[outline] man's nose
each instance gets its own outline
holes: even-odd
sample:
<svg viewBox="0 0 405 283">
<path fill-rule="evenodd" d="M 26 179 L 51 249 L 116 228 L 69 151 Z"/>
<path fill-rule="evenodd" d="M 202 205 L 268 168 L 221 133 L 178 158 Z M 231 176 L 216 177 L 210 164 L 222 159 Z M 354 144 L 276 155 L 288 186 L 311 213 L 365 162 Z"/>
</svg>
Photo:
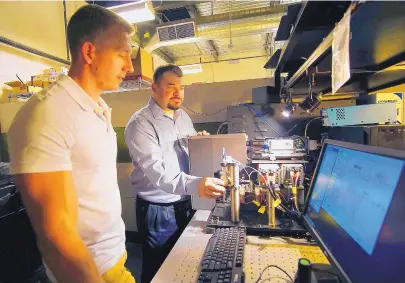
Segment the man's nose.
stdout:
<svg viewBox="0 0 405 283">
<path fill-rule="evenodd" d="M 125 68 L 128 73 L 133 73 L 134 71 L 134 69 L 131 58 L 129 57 L 131 56 L 128 56 L 126 61 L 126 65 Z"/>
</svg>

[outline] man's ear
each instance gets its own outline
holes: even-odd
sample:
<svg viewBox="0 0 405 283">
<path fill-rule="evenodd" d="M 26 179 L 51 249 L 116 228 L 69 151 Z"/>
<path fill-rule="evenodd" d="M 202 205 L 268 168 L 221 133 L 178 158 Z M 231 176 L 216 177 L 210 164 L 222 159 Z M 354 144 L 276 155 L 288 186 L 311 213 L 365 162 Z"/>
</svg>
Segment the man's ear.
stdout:
<svg viewBox="0 0 405 283">
<path fill-rule="evenodd" d="M 88 64 L 91 64 L 94 59 L 96 48 L 91 42 L 86 42 L 82 45 L 81 49 L 81 53 L 85 62 Z"/>
<path fill-rule="evenodd" d="M 151 87 L 153 92 L 155 92 L 158 87 L 159 86 L 155 83 L 152 83 L 152 86 Z"/>
</svg>

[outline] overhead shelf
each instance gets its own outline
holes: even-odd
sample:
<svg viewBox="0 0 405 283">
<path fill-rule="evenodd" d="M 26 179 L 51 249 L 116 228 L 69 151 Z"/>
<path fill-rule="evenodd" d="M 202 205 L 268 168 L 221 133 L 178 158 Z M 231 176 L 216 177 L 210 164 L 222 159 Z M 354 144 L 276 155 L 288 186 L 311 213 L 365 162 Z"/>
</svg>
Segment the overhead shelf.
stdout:
<svg viewBox="0 0 405 283">
<path fill-rule="evenodd" d="M 308 1 L 293 5 L 288 8 L 286 15 L 282 17 L 279 29 L 274 40 L 286 40 L 280 52 L 279 58 L 272 58 L 266 63 L 265 68 L 270 69 L 275 69 L 277 73 L 294 72 L 299 68 L 334 27 L 336 22 L 341 19 L 350 3 L 349 1 Z M 277 61 L 276 67 L 270 63 L 270 61 Z"/>
<path fill-rule="evenodd" d="M 405 82 L 405 72 L 404 68 L 405 54 L 405 35 L 404 31 L 405 15 L 405 5 L 401 2 L 371 1 L 358 4 L 352 13 L 350 22 L 351 39 L 349 43 L 351 79 L 339 89 L 338 93 L 357 92 L 363 91 L 370 92 Z M 292 95 L 303 95 L 308 94 L 308 86 L 309 80 L 308 69 L 315 70 L 315 84 L 313 92 L 325 94 L 331 91 L 333 29 L 298 69 L 287 77 L 287 81 L 283 88 L 292 90 Z M 282 68 L 276 70 L 282 73 Z"/>
<path fill-rule="evenodd" d="M 110 91 L 105 91 L 103 92 L 104 94 L 111 93 L 123 92 L 130 91 L 145 89 L 146 89 L 150 88 L 152 84 L 148 81 L 143 79 L 140 77 L 137 78 L 128 80 L 124 80 L 116 90 Z"/>
</svg>

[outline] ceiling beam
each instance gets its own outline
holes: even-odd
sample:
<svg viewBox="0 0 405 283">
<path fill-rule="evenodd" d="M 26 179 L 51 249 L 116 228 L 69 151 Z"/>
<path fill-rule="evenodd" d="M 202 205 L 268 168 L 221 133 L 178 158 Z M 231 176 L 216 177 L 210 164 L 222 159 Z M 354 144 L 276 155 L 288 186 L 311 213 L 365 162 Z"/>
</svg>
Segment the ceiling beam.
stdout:
<svg viewBox="0 0 405 283">
<path fill-rule="evenodd" d="M 163 14 L 161 13 L 155 13 L 156 17 L 155 18 L 158 24 L 160 24 L 164 23 L 163 19 L 162 18 Z"/>
<path fill-rule="evenodd" d="M 194 4 L 186 6 L 186 8 L 191 18 L 195 18 L 199 16 L 198 12 Z"/>
<path fill-rule="evenodd" d="M 197 43 L 195 42 L 194 44 L 198 50 L 201 56 L 202 54 L 203 56 L 203 53 Z"/>
<path fill-rule="evenodd" d="M 211 53 L 215 61 L 218 62 L 218 55 L 219 57 L 218 51 L 215 46 L 213 41 L 212 40 L 208 40 L 207 42 L 211 49 Z"/>
</svg>

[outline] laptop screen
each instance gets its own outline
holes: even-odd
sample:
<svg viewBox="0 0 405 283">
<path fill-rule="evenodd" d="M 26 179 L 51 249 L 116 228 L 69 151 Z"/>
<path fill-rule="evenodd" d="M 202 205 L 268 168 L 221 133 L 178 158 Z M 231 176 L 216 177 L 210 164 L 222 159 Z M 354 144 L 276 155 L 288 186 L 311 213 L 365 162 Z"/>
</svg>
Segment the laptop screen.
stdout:
<svg viewBox="0 0 405 283">
<path fill-rule="evenodd" d="M 325 145 L 321 159 L 319 160 L 317 172 L 312 184 L 312 189 L 307 204 L 307 208 L 304 218 L 309 227 L 326 252 L 329 258 L 351 282 L 360 283 L 402 282 L 399 278 L 405 278 L 405 209 L 405 160 L 397 157 L 392 157 L 370 152 L 370 147 L 366 146 L 332 142 Z"/>
</svg>

